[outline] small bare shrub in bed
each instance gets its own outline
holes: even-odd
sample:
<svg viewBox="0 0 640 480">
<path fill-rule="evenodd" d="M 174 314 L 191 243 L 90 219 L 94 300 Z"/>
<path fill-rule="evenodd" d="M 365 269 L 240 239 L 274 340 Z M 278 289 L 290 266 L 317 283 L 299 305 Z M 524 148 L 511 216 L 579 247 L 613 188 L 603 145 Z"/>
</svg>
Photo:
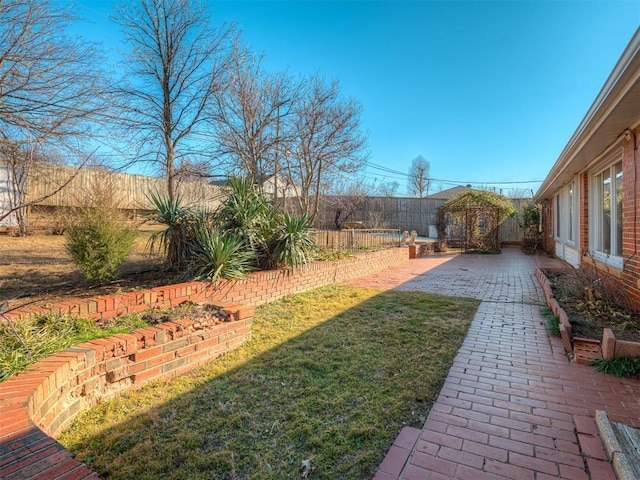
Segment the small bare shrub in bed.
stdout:
<svg viewBox="0 0 640 480">
<path fill-rule="evenodd" d="M 555 272 L 548 275 L 552 284 L 555 297 L 566 312 L 573 327 L 574 336 L 598 339 L 602 338 L 603 328 L 611 328 L 617 339 L 635 341 L 640 341 L 640 314 L 632 309 L 620 289 L 615 286 L 611 280 L 601 275 L 594 269 L 568 269 L 561 272 Z"/>
</svg>

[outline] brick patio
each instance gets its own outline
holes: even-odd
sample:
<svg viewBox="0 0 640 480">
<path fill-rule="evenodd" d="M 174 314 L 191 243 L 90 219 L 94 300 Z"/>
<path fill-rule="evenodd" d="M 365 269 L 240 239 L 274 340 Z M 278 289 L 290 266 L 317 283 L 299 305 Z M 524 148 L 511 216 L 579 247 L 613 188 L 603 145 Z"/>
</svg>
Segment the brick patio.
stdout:
<svg viewBox="0 0 640 480">
<path fill-rule="evenodd" d="M 597 433 L 594 418 L 596 410 L 605 410 L 612 421 L 637 425 L 640 417 L 640 380 L 619 379 L 597 372 L 591 367 L 569 363 L 560 339 L 548 336 L 540 310 L 544 303 L 544 295 L 534 275 L 534 267 L 556 266 L 558 261 L 545 257 L 529 257 L 513 247 L 504 249 L 502 255 L 480 255 L 436 256 L 412 260 L 392 269 L 352 281 L 352 285 L 392 288 L 475 298 L 482 301 L 463 344 L 424 426 L 420 429 L 407 427 L 402 430 L 380 466 L 373 480 L 501 479 L 534 480 L 565 479 L 616 480 Z"/>
</svg>

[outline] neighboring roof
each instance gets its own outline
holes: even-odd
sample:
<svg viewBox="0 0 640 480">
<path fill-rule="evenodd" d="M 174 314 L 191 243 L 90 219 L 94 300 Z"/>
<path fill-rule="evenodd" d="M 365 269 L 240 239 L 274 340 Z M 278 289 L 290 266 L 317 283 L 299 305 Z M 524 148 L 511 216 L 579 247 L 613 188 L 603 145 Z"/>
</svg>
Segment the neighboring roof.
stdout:
<svg viewBox="0 0 640 480">
<path fill-rule="evenodd" d="M 635 128 L 640 122 L 640 28 L 638 28 L 586 115 L 565 147 L 536 194 L 537 200 L 543 200 L 549 197 L 576 174 L 584 170 L 592 160 L 603 153 L 623 136 L 626 130 Z"/>
<path fill-rule="evenodd" d="M 471 186 L 462 187 L 464 186 L 457 186 L 452 188 L 441 191 L 425 197 L 424 198 L 432 199 L 449 200 L 457 197 L 463 193 L 471 190 Z"/>
</svg>

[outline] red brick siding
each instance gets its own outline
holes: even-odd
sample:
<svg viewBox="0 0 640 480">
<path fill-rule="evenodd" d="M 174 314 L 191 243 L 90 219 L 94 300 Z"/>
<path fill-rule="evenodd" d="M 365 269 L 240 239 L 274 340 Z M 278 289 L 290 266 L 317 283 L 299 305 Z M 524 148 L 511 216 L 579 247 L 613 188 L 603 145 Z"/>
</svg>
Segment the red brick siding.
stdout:
<svg viewBox="0 0 640 480">
<path fill-rule="evenodd" d="M 543 225 L 542 246 L 545 251 L 551 254 L 555 254 L 554 225 L 554 221 L 555 215 L 553 207 L 554 203 L 553 197 L 544 201 L 542 205 Z"/>
<path fill-rule="evenodd" d="M 612 288 L 623 289 L 629 302 L 635 309 L 640 310 L 640 261 L 638 247 L 640 240 L 640 218 L 638 201 L 640 200 L 640 167 L 638 163 L 638 153 L 635 146 L 640 143 L 632 134 L 629 139 L 623 141 L 623 159 L 622 163 L 623 173 L 623 246 L 622 252 L 623 260 L 623 272 L 615 271 L 601 263 L 595 261 L 595 268 L 598 268 L 599 274 L 606 277 Z M 589 243 L 588 230 L 588 174 L 584 172 L 581 176 L 581 246 L 583 253 L 591 250 Z M 594 268 L 594 263 L 589 256 L 583 256 L 581 266 L 588 269 Z M 640 133 L 640 127 L 635 132 L 636 138 Z"/>
<path fill-rule="evenodd" d="M 638 249 L 640 241 L 640 207 L 638 203 L 640 199 L 640 165 L 638 161 L 638 146 L 640 142 L 640 128 L 639 126 L 631 137 L 623 142 L 623 249 L 624 269 L 622 273 L 622 281 L 629 299 L 639 310 L 640 308 L 640 253 Z"/>
<path fill-rule="evenodd" d="M 588 206 L 589 200 L 589 176 L 587 172 L 584 172 L 579 175 L 579 207 L 580 237 L 579 242 L 580 252 L 589 252 L 589 211 Z"/>
</svg>

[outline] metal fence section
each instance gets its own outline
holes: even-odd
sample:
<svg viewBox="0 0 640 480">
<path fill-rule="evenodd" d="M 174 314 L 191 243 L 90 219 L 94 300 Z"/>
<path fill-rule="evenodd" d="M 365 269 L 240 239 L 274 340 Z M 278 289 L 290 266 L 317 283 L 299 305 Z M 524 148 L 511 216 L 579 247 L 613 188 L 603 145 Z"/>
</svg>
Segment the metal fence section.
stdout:
<svg viewBox="0 0 640 480">
<path fill-rule="evenodd" d="M 341 230 L 312 230 L 310 237 L 320 249 L 331 252 L 342 251 L 353 252 L 374 250 L 401 246 L 402 242 L 402 236 L 399 229 L 345 229 Z"/>
</svg>

